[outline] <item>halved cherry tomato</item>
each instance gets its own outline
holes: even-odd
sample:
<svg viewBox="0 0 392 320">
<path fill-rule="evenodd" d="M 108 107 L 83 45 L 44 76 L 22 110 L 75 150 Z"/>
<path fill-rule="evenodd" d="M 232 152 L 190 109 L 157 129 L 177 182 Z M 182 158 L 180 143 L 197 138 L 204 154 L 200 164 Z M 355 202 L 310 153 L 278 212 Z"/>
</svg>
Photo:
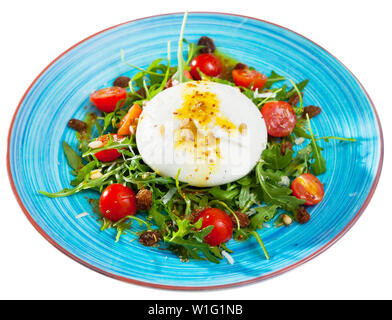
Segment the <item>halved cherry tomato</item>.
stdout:
<svg viewBox="0 0 392 320">
<path fill-rule="evenodd" d="M 270 136 L 279 137 L 283 137 L 289 135 L 294 129 L 296 122 L 296 116 L 294 111 L 292 107 L 289 103 L 282 101 L 272 101 L 264 104 L 261 110 L 264 119 L 267 127 L 267 131 Z"/>
<path fill-rule="evenodd" d="M 122 118 L 119 124 L 118 134 L 123 136 L 131 134 L 130 130 L 130 126 L 134 126 L 132 127 L 135 128 L 137 124 L 137 120 L 142 112 L 142 110 L 139 106 L 139 105 L 135 103 L 129 110 L 127 114 Z"/>
<path fill-rule="evenodd" d="M 106 88 L 100 89 L 90 94 L 90 101 L 100 110 L 106 112 L 110 112 L 114 111 L 116 107 L 118 102 L 126 99 L 127 93 L 126 89 L 119 87 L 110 87 Z"/>
<path fill-rule="evenodd" d="M 210 233 L 204 238 L 205 242 L 212 246 L 216 246 L 231 239 L 233 231 L 233 224 L 230 218 L 226 213 L 219 209 L 215 208 L 207 208 L 200 212 L 194 221 L 198 221 L 199 219 L 203 219 L 201 229 L 212 225 L 214 226 Z"/>
<path fill-rule="evenodd" d="M 305 173 L 298 177 L 292 182 L 291 187 L 294 196 L 298 198 L 306 201 L 304 205 L 314 205 L 322 201 L 324 194 L 324 190 L 323 186 L 317 177 L 309 173 Z"/>
<path fill-rule="evenodd" d="M 268 77 L 263 74 L 255 70 L 251 70 L 246 67 L 245 68 L 241 68 L 235 69 L 232 71 L 232 75 L 234 82 L 237 86 L 240 86 L 248 88 L 252 85 L 252 90 L 258 89 L 262 89 L 265 85 L 267 81 Z"/>
<path fill-rule="evenodd" d="M 112 221 L 117 221 L 129 215 L 134 215 L 137 211 L 135 194 L 133 190 L 121 184 L 111 184 L 105 189 L 101 195 L 99 202 L 99 207 L 101 212 L 104 217 Z"/>
<path fill-rule="evenodd" d="M 191 70 L 190 72 L 193 78 L 193 79 L 198 80 L 202 80 L 198 71 L 199 70 L 207 76 L 216 77 L 220 75 L 222 71 L 222 64 L 220 60 L 215 56 L 211 54 L 204 53 L 197 56 L 192 60 L 190 64 Z"/>
<path fill-rule="evenodd" d="M 108 150 L 103 150 L 96 153 L 95 154 L 96 158 L 100 161 L 104 162 L 108 162 L 113 161 L 121 156 L 121 153 L 117 151 L 119 150 L 113 149 L 106 149 Z M 100 141 L 103 143 L 103 147 L 104 146 L 108 143 L 109 139 L 109 136 L 111 136 L 113 141 L 120 141 L 124 138 L 122 136 L 115 134 L 108 134 L 100 137 L 95 140 Z"/>
</svg>

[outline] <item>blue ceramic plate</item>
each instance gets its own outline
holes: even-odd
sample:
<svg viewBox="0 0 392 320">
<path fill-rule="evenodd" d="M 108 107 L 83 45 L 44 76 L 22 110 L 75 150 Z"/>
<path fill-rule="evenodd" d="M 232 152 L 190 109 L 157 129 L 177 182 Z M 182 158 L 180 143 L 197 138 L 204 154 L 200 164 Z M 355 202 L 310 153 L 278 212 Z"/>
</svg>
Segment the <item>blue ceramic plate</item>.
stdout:
<svg viewBox="0 0 392 320">
<path fill-rule="evenodd" d="M 357 143 L 323 143 L 328 172 L 320 176 L 326 192 L 324 201 L 311 209 L 312 220 L 304 225 L 294 225 L 287 228 L 266 228 L 259 231 L 272 258 L 268 262 L 254 239 L 244 243 L 231 241 L 227 244 L 234 252 L 235 265 L 231 265 L 224 261 L 218 265 L 202 261 L 183 263 L 169 252 L 141 246 L 131 233 L 123 236 L 119 243 L 114 243 L 114 230 L 100 231 L 100 225 L 85 198 L 93 193 L 83 193 L 66 198 L 50 199 L 39 194 L 38 190 L 56 191 L 68 186 L 71 175 L 60 144 L 64 140 L 76 146 L 75 134 L 66 125 L 69 118 L 82 118 L 92 108 L 88 102 L 89 93 L 98 88 L 108 86 L 119 75 L 131 75 L 136 72 L 120 61 L 120 50 L 124 49 L 126 58 L 136 65 L 145 67 L 157 57 L 166 58 L 167 41 L 172 41 L 174 48 L 172 56 L 175 64 L 175 51 L 183 14 L 169 14 L 132 21 L 100 32 L 79 43 L 61 55 L 46 68 L 31 85 L 22 99 L 13 119 L 9 135 L 8 166 L 11 183 L 23 211 L 38 231 L 57 248 L 80 263 L 106 275 L 129 282 L 164 288 L 189 289 L 215 288 L 247 283 L 271 277 L 293 268 L 316 256 L 337 241 L 357 220 L 367 205 L 375 189 L 382 166 L 383 148 L 381 128 L 375 109 L 365 91 L 353 75 L 333 56 L 309 40 L 289 30 L 267 22 L 243 16 L 211 13 L 190 13 L 184 37 L 190 41 L 196 41 L 202 35 L 211 36 L 221 50 L 267 74 L 273 70 L 297 82 L 304 79 L 311 80 L 305 92 L 304 103 L 322 106 L 323 113 L 313 120 L 313 128 L 317 136 L 329 136 L 356 137 Z M 76 216 L 85 211 L 91 212 L 89 216 L 77 219 Z"/>
</svg>

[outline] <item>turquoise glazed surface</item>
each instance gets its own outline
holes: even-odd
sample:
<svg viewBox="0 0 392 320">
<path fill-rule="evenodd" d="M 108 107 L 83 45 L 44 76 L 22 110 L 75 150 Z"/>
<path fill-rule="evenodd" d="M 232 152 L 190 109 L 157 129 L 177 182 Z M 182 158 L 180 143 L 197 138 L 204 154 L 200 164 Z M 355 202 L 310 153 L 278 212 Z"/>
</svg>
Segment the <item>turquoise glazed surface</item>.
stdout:
<svg viewBox="0 0 392 320">
<path fill-rule="evenodd" d="M 219 265 L 197 260 L 183 263 L 170 252 L 141 246 L 133 234 L 126 234 L 115 244 L 113 230 L 100 231 L 100 225 L 85 197 L 99 197 L 92 191 L 65 198 L 51 199 L 40 195 L 37 190 L 56 191 L 68 186 L 72 176 L 60 144 L 66 140 L 71 146 L 76 147 L 75 133 L 65 125 L 70 118 L 83 118 L 88 111 L 93 110 L 89 103 L 89 93 L 98 88 L 109 86 L 118 75 L 131 75 L 137 72 L 120 61 L 120 50 L 124 49 L 126 61 L 144 68 L 156 58 L 166 58 L 167 41 L 172 41 L 172 63 L 176 64 L 177 41 L 183 14 L 171 14 L 145 18 L 120 25 L 101 32 L 81 42 L 60 56 L 43 71 L 27 91 L 20 104 L 10 129 L 8 157 L 8 166 L 11 183 L 23 211 L 40 233 L 60 250 L 79 262 L 97 271 L 121 280 L 163 288 L 194 289 L 230 286 L 267 278 L 291 269 L 312 258 L 330 246 L 348 230 L 361 214 L 373 194 L 381 170 L 383 149 L 381 128 L 374 108 L 369 98 L 355 77 L 333 56 L 309 40 L 287 29 L 249 17 L 211 13 L 190 13 L 184 35 L 188 41 L 197 41 L 202 34 L 212 37 L 219 48 L 242 62 L 268 74 L 273 70 L 297 82 L 306 79 L 310 79 L 304 98 L 304 103 L 320 106 L 324 112 L 312 120 L 313 131 L 318 136 L 356 137 L 357 143 L 322 142 L 328 171 L 319 178 L 325 186 L 325 197 L 322 203 L 309 209 L 312 220 L 304 225 L 276 228 L 271 225 L 259 231 L 271 257 L 268 262 L 254 239 L 241 243 L 231 240 L 228 244 L 235 262 L 232 266 L 224 259 Z M 89 215 L 77 220 L 76 215 L 88 211 Z"/>
</svg>

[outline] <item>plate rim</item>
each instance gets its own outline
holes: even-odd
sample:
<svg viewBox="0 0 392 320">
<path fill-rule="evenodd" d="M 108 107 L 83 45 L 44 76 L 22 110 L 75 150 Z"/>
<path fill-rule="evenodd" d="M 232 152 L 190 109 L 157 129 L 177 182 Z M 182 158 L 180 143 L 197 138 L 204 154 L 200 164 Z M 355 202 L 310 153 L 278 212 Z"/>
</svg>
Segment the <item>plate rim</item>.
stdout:
<svg viewBox="0 0 392 320">
<path fill-rule="evenodd" d="M 364 212 L 373 196 L 378 184 L 382 170 L 384 155 L 384 141 L 382 128 L 379 116 L 372 100 L 364 87 L 357 77 L 337 58 L 327 50 L 310 39 L 286 27 L 261 19 L 245 15 L 221 12 L 205 11 L 189 11 L 189 14 L 200 14 L 219 15 L 234 16 L 259 21 L 282 29 L 293 33 L 301 37 L 315 45 L 332 57 L 344 67 L 359 85 L 361 89 L 368 99 L 373 110 L 377 122 L 380 141 L 380 154 L 377 172 L 374 179 L 372 186 L 364 202 L 358 211 L 341 232 L 316 251 L 291 265 L 271 273 L 267 275 L 255 277 L 247 280 L 220 285 L 204 286 L 183 286 L 159 284 L 154 282 L 142 281 L 117 275 L 92 265 L 68 251 L 50 237 L 38 224 L 32 217 L 23 203 L 17 191 L 16 186 L 11 173 L 10 146 L 12 132 L 15 119 L 24 100 L 31 89 L 46 71 L 63 56 L 76 47 L 90 39 L 100 34 L 123 25 L 142 20 L 165 16 L 183 14 L 183 12 L 176 12 L 153 15 L 139 18 L 120 23 L 116 25 L 106 28 L 91 35 L 78 42 L 60 54 L 41 71 L 35 78 L 29 86 L 22 97 L 13 115 L 8 133 L 7 146 L 7 171 L 12 190 L 20 207 L 27 218 L 37 231 L 50 243 L 61 252 L 70 258 L 84 266 L 99 273 L 118 280 L 133 284 L 162 289 L 177 290 L 212 290 L 232 287 L 236 287 L 269 279 L 291 270 L 309 261 L 325 251 L 329 248 L 345 235 L 357 221 Z"/>
</svg>

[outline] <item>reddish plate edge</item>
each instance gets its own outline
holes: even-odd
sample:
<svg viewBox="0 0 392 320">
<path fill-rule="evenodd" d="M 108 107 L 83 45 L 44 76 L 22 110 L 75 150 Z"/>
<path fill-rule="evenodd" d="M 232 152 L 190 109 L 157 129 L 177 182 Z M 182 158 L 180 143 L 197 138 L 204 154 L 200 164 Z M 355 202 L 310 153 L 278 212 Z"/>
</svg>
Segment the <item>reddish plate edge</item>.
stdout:
<svg viewBox="0 0 392 320">
<path fill-rule="evenodd" d="M 338 59 L 328 51 L 310 39 L 288 28 L 260 19 L 248 16 L 229 13 L 195 11 L 190 13 L 195 13 L 225 15 L 236 16 L 260 21 L 286 30 L 294 33 L 316 45 L 334 58 L 345 67 L 345 68 L 359 84 L 361 88 L 369 100 L 377 120 L 381 145 L 380 159 L 375 179 L 368 195 L 358 212 L 343 230 L 326 244 L 322 247 L 307 257 L 285 268 L 279 270 L 267 275 L 258 277 L 248 280 L 222 285 L 196 287 L 190 286 L 178 286 L 164 285 L 146 282 L 123 277 L 102 270 L 86 262 L 69 252 L 51 238 L 34 220 L 24 205 L 17 192 L 15 184 L 11 173 L 10 154 L 10 143 L 13 126 L 15 119 L 21 105 L 27 94 L 43 73 L 65 54 L 82 43 L 104 32 L 122 25 L 140 20 L 162 16 L 177 14 L 181 14 L 184 12 L 167 13 L 140 18 L 121 23 L 98 32 L 80 41 L 61 54 L 56 58 L 35 78 L 26 91 L 21 99 L 13 116 L 8 134 L 7 149 L 7 167 L 8 175 L 12 189 L 18 202 L 26 217 L 39 233 L 56 248 L 69 257 L 83 265 L 97 272 L 115 279 L 134 284 L 163 289 L 178 290 L 204 290 L 219 289 L 244 285 L 271 278 L 291 270 L 314 258 L 329 248 L 343 236 L 356 222 L 362 214 L 368 205 L 377 187 L 382 169 L 384 154 L 384 142 L 381 124 L 377 111 L 372 100 L 361 83 L 353 73 Z"/>
</svg>

